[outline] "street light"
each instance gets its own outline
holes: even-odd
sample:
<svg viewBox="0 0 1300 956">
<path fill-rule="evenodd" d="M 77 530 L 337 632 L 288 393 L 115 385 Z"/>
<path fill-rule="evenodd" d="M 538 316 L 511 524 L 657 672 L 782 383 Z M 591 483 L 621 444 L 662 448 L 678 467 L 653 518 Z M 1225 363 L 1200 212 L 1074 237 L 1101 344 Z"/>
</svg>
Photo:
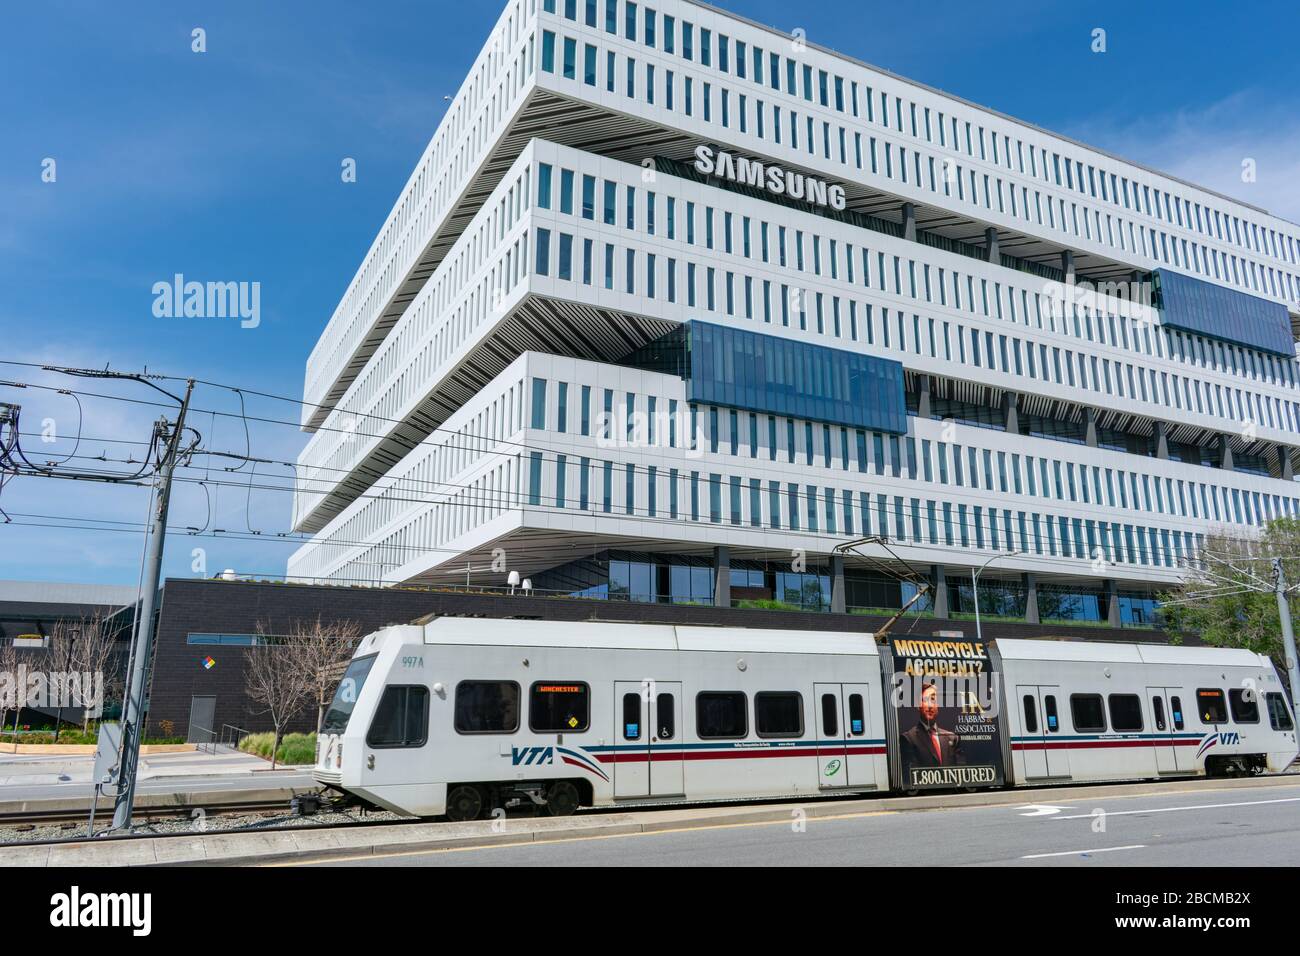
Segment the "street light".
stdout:
<svg viewBox="0 0 1300 956">
<path fill-rule="evenodd" d="M 994 561 L 1003 557 L 1009 557 L 1025 553 L 1023 550 L 1016 549 L 1004 554 L 997 554 L 989 558 L 977 569 L 973 567 L 971 571 L 977 635 L 977 641 L 982 642 L 982 635 L 978 595 L 978 578 L 987 567 Z"/>
</svg>

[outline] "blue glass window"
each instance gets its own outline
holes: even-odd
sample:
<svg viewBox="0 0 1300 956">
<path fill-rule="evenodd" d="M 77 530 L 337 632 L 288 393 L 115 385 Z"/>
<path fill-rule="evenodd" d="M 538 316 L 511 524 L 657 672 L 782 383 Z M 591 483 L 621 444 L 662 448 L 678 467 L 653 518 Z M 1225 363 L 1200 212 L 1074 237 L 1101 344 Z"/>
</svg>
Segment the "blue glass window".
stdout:
<svg viewBox="0 0 1300 956">
<path fill-rule="evenodd" d="M 907 433 L 902 365 L 894 361 L 697 321 L 693 321 L 628 357 L 625 363 L 679 375 L 687 381 L 687 401 L 872 430 L 896 435 Z"/>
<path fill-rule="evenodd" d="M 1295 354 L 1287 306 L 1173 272 L 1158 270 L 1152 275 L 1155 286 L 1155 305 L 1160 310 L 1162 323 L 1168 327 L 1187 331 L 1289 357 Z"/>
</svg>

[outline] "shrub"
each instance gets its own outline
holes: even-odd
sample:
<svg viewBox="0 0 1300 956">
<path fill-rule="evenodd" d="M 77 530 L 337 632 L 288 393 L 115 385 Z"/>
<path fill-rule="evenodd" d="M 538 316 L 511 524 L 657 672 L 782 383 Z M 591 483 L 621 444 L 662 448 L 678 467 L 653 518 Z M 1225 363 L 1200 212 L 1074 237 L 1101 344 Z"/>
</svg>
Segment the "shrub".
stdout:
<svg viewBox="0 0 1300 956">
<path fill-rule="evenodd" d="M 300 765 L 313 763 L 315 759 L 316 747 L 316 735 L 299 733 L 286 735 L 281 745 L 278 755 L 279 762 L 291 765 Z"/>
<path fill-rule="evenodd" d="M 273 732 L 250 734 L 241 739 L 237 749 L 243 752 L 253 754 L 269 760 L 274 738 Z"/>
<path fill-rule="evenodd" d="M 34 732 L 27 732 L 16 734 L 0 734 L 0 742 L 11 744 L 16 742 L 22 744 L 54 744 L 54 733 L 52 729 L 45 729 Z M 96 744 L 98 737 L 97 733 L 86 733 L 78 729 L 65 729 L 59 735 L 58 743 L 72 745 Z"/>
<path fill-rule="evenodd" d="M 277 762 L 293 765 L 308 764 L 314 762 L 316 749 L 316 734 L 290 733 L 283 738 L 277 755 Z M 271 731 L 246 735 L 239 743 L 238 749 L 243 752 L 253 754 L 269 761 L 274 740 L 274 735 Z"/>
</svg>

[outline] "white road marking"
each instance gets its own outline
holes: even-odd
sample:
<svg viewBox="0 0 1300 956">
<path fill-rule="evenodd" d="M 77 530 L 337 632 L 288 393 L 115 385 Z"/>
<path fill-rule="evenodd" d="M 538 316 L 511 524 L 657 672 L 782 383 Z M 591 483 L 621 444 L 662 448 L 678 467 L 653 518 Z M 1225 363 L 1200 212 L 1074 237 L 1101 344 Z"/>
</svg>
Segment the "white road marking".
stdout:
<svg viewBox="0 0 1300 956">
<path fill-rule="evenodd" d="M 1088 854 L 1144 848 L 1147 845 L 1127 845 L 1114 847 L 1094 848 L 1059 852 L 1025 855 L 1020 858 L 1025 860 L 1067 856 L 1074 856 Z"/>
<path fill-rule="evenodd" d="M 1134 815 L 1167 812 L 1189 811 L 1211 809 L 1287 803 L 1300 802 L 1300 797 L 1241 802 L 1144 809 L 1120 811 L 1103 811 L 1106 817 L 1125 815 Z M 1084 814 L 1054 817 L 1054 819 L 1067 820 L 1091 818 L 1096 815 L 1096 811 Z"/>
<path fill-rule="evenodd" d="M 1047 805 L 1026 805 L 1016 808 L 1017 810 L 1030 811 L 1019 814 L 1024 817 L 1034 817 L 1049 816 L 1057 814 L 1066 809 L 1072 809 L 1075 807 L 1069 806 Z"/>
</svg>

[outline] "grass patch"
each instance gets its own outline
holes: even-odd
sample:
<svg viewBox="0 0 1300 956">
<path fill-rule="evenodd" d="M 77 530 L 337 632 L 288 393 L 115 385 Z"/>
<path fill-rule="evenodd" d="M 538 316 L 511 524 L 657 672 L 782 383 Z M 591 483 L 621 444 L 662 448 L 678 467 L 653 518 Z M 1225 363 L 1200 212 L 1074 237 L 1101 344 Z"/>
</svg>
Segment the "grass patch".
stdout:
<svg viewBox="0 0 1300 956">
<path fill-rule="evenodd" d="M 896 608 L 850 607 L 847 613 L 858 615 L 875 616 L 891 618 L 899 613 L 900 609 Z M 905 612 L 904 618 L 928 618 L 933 617 L 932 611 L 928 610 L 912 610 Z"/>
<path fill-rule="evenodd" d="M 1024 615 L 1004 615 L 981 612 L 979 618 L 981 623 L 999 622 L 1016 623 L 1022 623 L 1026 620 Z M 954 612 L 949 615 L 952 620 L 973 621 L 977 618 L 973 612 Z"/>
<path fill-rule="evenodd" d="M 795 611 L 800 612 L 813 609 L 799 605 L 774 599 L 745 599 L 734 602 L 734 606 L 740 609 L 772 610 L 781 611 Z"/>
<path fill-rule="evenodd" d="M 284 736 L 276 756 L 276 762 L 295 766 L 314 763 L 316 750 L 316 734 L 291 733 Z M 274 735 L 271 731 L 246 735 L 240 742 L 237 748 L 242 752 L 254 754 L 267 760 L 271 760 L 271 750 L 274 743 Z"/>
</svg>

